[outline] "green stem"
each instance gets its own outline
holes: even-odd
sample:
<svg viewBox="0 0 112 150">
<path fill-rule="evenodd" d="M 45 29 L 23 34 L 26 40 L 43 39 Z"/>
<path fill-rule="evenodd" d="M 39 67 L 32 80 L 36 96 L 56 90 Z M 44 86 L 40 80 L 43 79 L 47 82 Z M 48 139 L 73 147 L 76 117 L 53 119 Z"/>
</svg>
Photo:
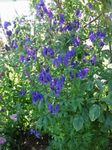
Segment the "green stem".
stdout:
<svg viewBox="0 0 112 150">
<path fill-rule="evenodd" d="M 89 25 L 97 20 L 101 17 L 103 13 L 100 13 L 96 18 L 92 20 L 88 23 L 85 25 L 84 24 L 84 28 L 85 28 Z"/>
</svg>

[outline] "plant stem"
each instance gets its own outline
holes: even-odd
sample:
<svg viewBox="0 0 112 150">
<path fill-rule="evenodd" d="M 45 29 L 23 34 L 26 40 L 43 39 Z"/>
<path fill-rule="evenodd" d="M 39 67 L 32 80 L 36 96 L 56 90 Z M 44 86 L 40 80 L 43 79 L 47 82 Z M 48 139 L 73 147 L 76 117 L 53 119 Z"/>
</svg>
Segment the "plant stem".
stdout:
<svg viewBox="0 0 112 150">
<path fill-rule="evenodd" d="M 84 28 L 85 28 L 92 23 L 99 19 L 103 13 L 100 13 L 96 18 L 92 20 L 88 23 L 85 25 L 84 24 Z"/>
</svg>

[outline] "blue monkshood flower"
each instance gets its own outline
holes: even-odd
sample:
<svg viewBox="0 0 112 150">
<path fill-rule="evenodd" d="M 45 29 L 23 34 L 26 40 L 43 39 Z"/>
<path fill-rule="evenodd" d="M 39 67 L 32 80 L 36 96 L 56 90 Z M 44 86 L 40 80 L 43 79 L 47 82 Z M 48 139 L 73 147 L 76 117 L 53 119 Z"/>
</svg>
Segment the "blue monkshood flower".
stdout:
<svg viewBox="0 0 112 150">
<path fill-rule="evenodd" d="M 59 78 L 61 79 L 55 78 L 51 81 L 50 86 L 51 90 L 53 90 L 56 96 L 58 96 L 62 89 L 63 83 L 64 85 L 65 78 L 66 77 L 62 76 Z"/>
<path fill-rule="evenodd" d="M 49 8 L 47 14 L 50 19 L 53 19 L 53 14 L 51 10 Z"/>
<path fill-rule="evenodd" d="M 59 56 L 53 60 L 53 65 L 54 63 L 55 67 L 59 67 L 57 66 L 62 63 L 63 59 L 61 55 L 57 55 Z"/>
<path fill-rule="evenodd" d="M 74 47 L 75 46 L 79 46 L 80 44 L 80 38 L 79 37 L 75 37 L 73 40 Z"/>
<path fill-rule="evenodd" d="M 40 0 L 38 4 L 41 6 L 44 6 L 45 5 L 44 0 Z"/>
<path fill-rule="evenodd" d="M 43 95 L 40 93 L 36 91 L 32 92 L 32 103 L 35 104 L 39 101 L 42 101 L 43 99 Z"/>
<path fill-rule="evenodd" d="M 52 78 L 49 72 L 45 70 L 42 70 L 39 75 L 38 77 L 39 81 L 43 84 L 45 84 L 49 83 L 52 79 Z"/>
<path fill-rule="evenodd" d="M 18 45 L 16 41 L 14 39 L 11 44 L 11 47 L 15 49 L 18 48 Z"/>
<path fill-rule="evenodd" d="M 71 23 L 63 27 L 63 31 L 68 31 L 66 30 L 71 31 L 74 29 L 76 30 L 80 28 L 80 24 L 78 19 L 76 20 L 75 20 Z"/>
<path fill-rule="evenodd" d="M 37 56 L 37 54 L 35 49 L 31 49 L 30 47 L 25 46 L 25 49 L 27 53 L 26 59 L 27 57 L 27 61 L 29 61 L 30 58 L 33 58 L 31 59 L 36 60 Z"/>
<path fill-rule="evenodd" d="M 84 63 L 88 62 L 86 57 L 84 57 L 83 60 Z"/>
<path fill-rule="evenodd" d="M 99 44 L 100 47 L 102 47 L 106 44 L 102 41 L 100 41 Z"/>
<path fill-rule="evenodd" d="M 36 5 L 35 7 L 37 16 L 41 19 L 42 19 L 44 14 L 43 15 L 42 9 L 45 5 L 43 0 L 40 0 Z"/>
<path fill-rule="evenodd" d="M 59 24 L 63 24 L 65 20 L 64 19 L 64 14 L 62 12 L 59 16 Z"/>
<path fill-rule="evenodd" d="M 30 134 L 36 136 L 38 138 L 42 137 L 41 136 L 40 132 L 32 128 L 30 130 Z"/>
<path fill-rule="evenodd" d="M 88 68 L 84 68 L 80 70 L 79 71 L 76 75 L 77 78 L 84 79 L 87 74 L 88 74 L 89 70 Z"/>
<path fill-rule="evenodd" d="M 57 20 L 55 18 L 53 21 L 53 25 L 56 26 L 57 22 Z"/>
<path fill-rule="evenodd" d="M 9 25 L 10 27 L 11 25 L 11 23 L 6 21 L 4 23 L 4 28 L 7 29 Z"/>
<path fill-rule="evenodd" d="M 74 62 L 72 60 L 71 65 L 71 67 L 75 69 L 78 65 L 79 64 L 78 61 Z"/>
<path fill-rule="evenodd" d="M 6 31 L 6 34 L 9 36 L 13 35 L 12 34 L 12 32 L 13 31 L 10 30 Z"/>
<path fill-rule="evenodd" d="M 101 31 L 97 31 L 96 35 L 97 35 L 98 38 L 104 39 L 106 37 L 106 33 Z"/>
<path fill-rule="evenodd" d="M 96 34 L 92 31 L 90 31 L 89 34 L 89 39 L 92 41 L 90 42 L 94 42 L 96 38 Z"/>
<path fill-rule="evenodd" d="M 93 64 L 91 65 L 95 65 L 96 61 L 96 55 L 93 55 L 91 59 L 90 58 L 90 62 Z"/>
<path fill-rule="evenodd" d="M 47 7 L 45 5 L 42 7 L 45 14 L 51 19 L 53 19 L 53 14 L 51 10 L 49 9 L 47 9 Z"/>
<path fill-rule="evenodd" d="M 60 109 L 60 105 L 59 104 L 55 104 L 54 107 L 49 101 L 48 105 L 48 109 L 50 113 L 54 114 L 58 113 Z"/>
<path fill-rule="evenodd" d="M 26 91 L 22 89 L 19 93 L 18 95 L 21 96 L 25 96 L 26 95 Z"/>
<path fill-rule="evenodd" d="M 54 52 L 51 47 L 50 49 L 49 47 L 47 48 L 48 47 L 44 47 L 42 52 L 43 56 L 50 56 L 52 59 L 54 56 Z"/>
<path fill-rule="evenodd" d="M 94 8 L 93 7 L 92 3 L 88 3 L 89 10 L 90 9 Z"/>
<path fill-rule="evenodd" d="M 81 13 L 80 9 L 77 9 L 76 11 L 76 15 L 77 17 L 81 17 Z"/>
<path fill-rule="evenodd" d="M 64 57 L 64 65 L 67 66 L 68 66 L 69 60 L 73 57 L 74 57 L 76 53 L 74 49 L 70 50 L 72 51 L 69 50 L 67 51 Z"/>
<path fill-rule="evenodd" d="M 25 62 L 26 60 L 25 56 L 21 55 L 20 54 L 19 61 L 21 62 Z"/>
<path fill-rule="evenodd" d="M 38 11 L 42 10 L 41 9 L 41 7 L 45 6 L 44 0 L 41 0 L 36 4 L 35 9 Z"/>
<path fill-rule="evenodd" d="M 78 19 L 77 19 L 72 22 L 73 26 L 75 29 L 79 29 L 80 27 L 80 23 Z"/>
<path fill-rule="evenodd" d="M 69 25 L 65 26 L 63 30 L 66 31 L 66 30 L 71 31 L 75 28 L 74 27 L 73 24 L 67 24 Z"/>
</svg>

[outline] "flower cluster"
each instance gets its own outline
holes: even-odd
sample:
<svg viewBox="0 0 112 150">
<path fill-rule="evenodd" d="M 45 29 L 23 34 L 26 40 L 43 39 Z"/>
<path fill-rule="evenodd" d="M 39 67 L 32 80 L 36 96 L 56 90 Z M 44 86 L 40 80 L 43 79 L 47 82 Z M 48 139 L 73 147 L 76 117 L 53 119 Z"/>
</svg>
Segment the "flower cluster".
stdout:
<svg viewBox="0 0 112 150">
<path fill-rule="evenodd" d="M 76 53 L 74 49 L 70 50 L 68 50 L 65 55 L 64 58 L 64 65 L 67 66 L 68 66 L 69 60 L 74 57 Z"/>
<path fill-rule="evenodd" d="M 32 94 L 32 103 L 35 104 L 39 101 L 42 101 L 43 99 L 43 95 L 40 93 L 36 91 L 33 91 Z"/>
<path fill-rule="evenodd" d="M 53 18 L 53 14 L 51 10 L 47 8 L 43 0 L 40 0 L 36 6 L 36 8 L 35 6 L 37 13 L 37 15 L 41 20 L 44 16 L 44 12 L 51 20 Z"/>
<path fill-rule="evenodd" d="M 42 52 L 43 56 L 50 56 L 52 59 L 54 56 L 54 50 L 53 52 L 52 48 L 48 47 L 49 48 L 45 47 L 44 47 Z"/>
<path fill-rule="evenodd" d="M 87 74 L 88 74 L 89 70 L 88 68 L 82 68 L 84 69 L 80 69 L 78 73 L 76 75 L 77 78 L 84 79 Z"/>
<path fill-rule="evenodd" d="M 45 69 L 42 69 L 42 70 L 39 74 L 38 78 L 39 80 L 42 84 L 46 84 L 50 82 L 52 79 L 51 74 L 50 76 L 49 70 Z"/>
<path fill-rule="evenodd" d="M 59 78 L 55 78 L 50 82 L 50 86 L 51 90 L 53 90 L 56 96 L 58 96 L 61 90 L 65 80 L 65 78 L 66 77 L 62 76 Z"/>
<path fill-rule="evenodd" d="M 20 55 L 19 60 L 21 62 L 26 62 L 32 60 L 30 59 L 35 60 L 37 59 L 37 54 L 36 49 L 32 48 L 34 49 L 29 48 L 31 47 L 25 46 L 26 56 L 22 55 Z"/>
<path fill-rule="evenodd" d="M 59 104 L 54 105 L 54 107 L 49 101 L 48 105 L 48 109 L 50 113 L 55 114 L 58 112 L 59 112 L 60 106 Z"/>
<path fill-rule="evenodd" d="M 89 34 L 89 40 L 90 38 L 91 42 L 95 42 L 96 40 L 97 38 L 99 42 L 99 46 L 102 47 L 105 45 L 104 40 L 104 39 L 106 36 L 105 32 L 103 32 L 99 30 L 95 33 L 94 31 L 90 31 Z"/>
</svg>

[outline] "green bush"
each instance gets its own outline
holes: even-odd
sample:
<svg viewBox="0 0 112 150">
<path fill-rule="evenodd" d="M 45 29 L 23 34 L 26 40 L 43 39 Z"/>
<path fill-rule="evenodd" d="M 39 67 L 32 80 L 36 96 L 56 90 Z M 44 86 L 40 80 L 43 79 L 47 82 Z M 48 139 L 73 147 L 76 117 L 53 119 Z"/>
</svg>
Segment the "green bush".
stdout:
<svg viewBox="0 0 112 150">
<path fill-rule="evenodd" d="M 6 142 L 2 147 L 10 149 L 12 145 L 18 145 L 18 149 L 21 149 L 21 141 L 17 142 L 18 138 L 23 137 L 19 134 L 22 133 L 29 132 L 39 138 L 43 137 L 41 135 L 47 134 L 51 137 L 49 143 L 48 149 L 55 150 L 102 150 L 109 149 L 109 141 L 112 137 L 112 70 L 107 67 L 104 62 L 105 58 L 108 58 L 110 53 L 104 47 L 111 43 L 110 27 L 105 24 L 105 18 L 101 13 L 98 18 L 95 14 L 97 9 L 102 7 L 102 4 L 94 5 L 91 2 L 84 6 L 79 2 L 69 1 L 65 0 L 62 4 L 56 1 L 56 5 L 52 4 L 52 10 L 48 9 L 42 0 L 36 4 L 36 14 L 33 26 L 34 31 L 32 35 L 30 33 L 31 27 L 26 17 L 22 20 L 18 18 L 14 23 L 14 32 L 11 36 L 11 47 L 15 49 L 15 50 L 7 54 L 1 60 L 3 74 L 1 74 L 0 87 L 1 98 L 0 103 L 1 112 L 0 113 L 0 128 L 1 136 L 6 138 Z M 53 8 L 58 7 L 57 10 Z"/>
</svg>

